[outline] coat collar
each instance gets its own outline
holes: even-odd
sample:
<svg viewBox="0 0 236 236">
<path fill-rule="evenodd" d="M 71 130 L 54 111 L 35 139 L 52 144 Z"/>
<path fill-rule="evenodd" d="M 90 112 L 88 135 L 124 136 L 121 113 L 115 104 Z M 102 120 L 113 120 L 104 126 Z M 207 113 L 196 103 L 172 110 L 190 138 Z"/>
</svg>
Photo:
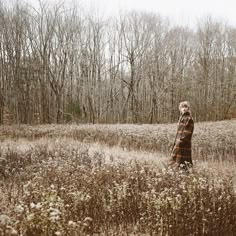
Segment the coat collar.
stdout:
<svg viewBox="0 0 236 236">
<path fill-rule="evenodd" d="M 190 114 L 190 112 L 188 111 L 184 113 L 183 112 L 182 116 L 189 116 Z"/>
<path fill-rule="evenodd" d="M 181 115 L 179 119 L 179 122 L 183 120 L 185 116 L 186 117 L 190 116 L 190 112 L 188 111 L 182 114 Z"/>
</svg>

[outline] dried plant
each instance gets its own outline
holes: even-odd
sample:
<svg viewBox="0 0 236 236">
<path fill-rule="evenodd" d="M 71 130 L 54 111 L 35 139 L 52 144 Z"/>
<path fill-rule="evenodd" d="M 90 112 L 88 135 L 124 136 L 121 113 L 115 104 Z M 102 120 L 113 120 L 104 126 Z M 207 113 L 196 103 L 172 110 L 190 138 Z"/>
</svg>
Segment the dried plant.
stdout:
<svg viewBox="0 0 236 236">
<path fill-rule="evenodd" d="M 4 140 L 7 138 L 15 139 L 24 138 L 31 140 L 42 138 L 60 138 L 64 137 L 73 139 L 88 143 L 98 142 L 110 146 L 119 146 L 125 149 L 134 150 L 141 150 L 159 152 L 169 154 L 173 143 L 176 130 L 176 124 L 141 125 L 124 124 L 120 125 L 52 125 L 30 126 L 23 125 L 19 126 L 0 126 L 0 139 Z M 211 160 L 215 161 L 222 160 L 227 160 L 234 161 L 236 156 L 236 120 L 229 120 L 225 121 L 196 123 L 193 138 L 193 157 L 197 160 Z"/>
<path fill-rule="evenodd" d="M 189 174 L 171 169 L 157 162 L 156 164 L 146 159 L 135 160 L 123 158 L 121 153 L 121 161 L 114 160 L 118 156 L 107 158 L 104 152 L 97 150 L 91 145 L 86 145 L 69 138 L 50 139 L 46 138 L 41 140 L 29 141 L 20 139 L 16 141 L 5 140 L 1 145 L 0 166 L 1 173 L 0 180 L 0 235 L 120 235 L 232 235 L 236 230 L 236 199 L 234 187 L 233 175 L 226 169 L 222 172 L 216 172 L 213 164 L 207 166 L 200 163 L 194 166 L 202 165 L 200 170 L 195 167 Z"/>
</svg>

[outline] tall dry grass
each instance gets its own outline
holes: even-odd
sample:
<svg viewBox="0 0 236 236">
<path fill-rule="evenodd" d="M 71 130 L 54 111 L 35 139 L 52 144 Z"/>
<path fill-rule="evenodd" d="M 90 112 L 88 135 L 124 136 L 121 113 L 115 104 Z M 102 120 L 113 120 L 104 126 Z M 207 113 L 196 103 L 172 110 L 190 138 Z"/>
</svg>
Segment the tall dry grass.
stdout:
<svg viewBox="0 0 236 236">
<path fill-rule="evenodd" d="M 174 140 L 176 129 L 176 124 L 141 125 L 120 125 L 53 125 L 31 126 L 4 126 L 0 127 L 0 140 L 5 140 L 6 138 L 15 139 L 23 138 L 33 140 L 44 137 L 49 138 L 63 138 L 61 137 L 72 138 L 81 142 L 92 143 L 97 142 L 111 146 L 118 146 L 130 150 L 144 150 L 154 152 L 161 152 L 167 155 L 169 155 Z M 193 138 L 193 157 L 197 160 L 211 160 L 215 161 L 227 159 L 231 161 L 235 161 L 236 153 L 236 120 L 227 120 L 229 121 L 208 122 L 196 123 Z"/>
<path fill-rule="evenodd" d="M 201 169 L 194 168 L 189 174 L 177 172 L 162 165 L 141 158 L 137 160 L 122 158 L 123 153 L 119 154 L 122 161 L 116 161 L 112 154 L 107 155 L 103 152 L 97 150 L 89 145 L 85 145 L 67 138 L 60 139 L 44 139 L 31 142 L 26 140 L 8 141 L 2 142 L 0 153 L 0 235 L 102 235 L 233 235 L 236 230 L 236 199 L 233 180 L 233 174 L 228 171 L 218 172 L 214 169 L 214 164 L 207 166 L 203 164 Z"/>
</svg>

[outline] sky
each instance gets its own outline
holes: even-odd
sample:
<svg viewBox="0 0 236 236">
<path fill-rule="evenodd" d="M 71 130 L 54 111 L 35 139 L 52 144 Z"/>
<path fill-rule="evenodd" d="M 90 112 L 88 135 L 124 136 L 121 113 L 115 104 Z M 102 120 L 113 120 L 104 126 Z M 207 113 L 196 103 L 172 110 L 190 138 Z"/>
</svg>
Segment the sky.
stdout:
<svg viewBox="0 0 236 236">
<path fill-rule="evenodd" d="M 193 27 L 196 26 L 199 20 L 210 15 L 215 19 L 228 23 L 228 24 L 236 27 L 236 0 L 71 0 L 81 4 L 87 9 L 96 9 L 101 15 L 105 16 L 111 16 L 118 15 L 120 11 L 130 11 L 135 10 L 156 13 L 163 17 L 168 17 L 170 21 L 180 25 Z M 37 0 L 25 0 L 23 1 L 32 3 L 37 2 Z M 54 2 L 58 0 L 46 0 L 48 1 Z M 68 2 L 68 0 L 64 0 L 64 2 Z"/>
</svg>

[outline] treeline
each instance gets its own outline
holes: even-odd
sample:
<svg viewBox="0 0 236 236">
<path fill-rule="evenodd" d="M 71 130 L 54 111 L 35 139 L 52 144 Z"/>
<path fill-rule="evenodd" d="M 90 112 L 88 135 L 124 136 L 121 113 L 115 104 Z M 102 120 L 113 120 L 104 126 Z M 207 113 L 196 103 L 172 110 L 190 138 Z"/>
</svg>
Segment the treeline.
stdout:
<svg viewBox="0 0 236 236">
<path fill-rule="evenodd" d="M 210 17 L 203 19 L 194 30 L 184 27 L 171 25 L 169 21 L 157 15 L 139 12 L 131 12 L 107 19 L 95 15 L 92 11 L 89 15 L 79 6 L 67 8 L 64 4 L 48 5 L 40 1 L 37 8 L 24 4 L 16 3 L 11 6 L 0 4 L 0 124 L 8 117 L 14 123 L 24 123 L 28 124 L 41 123 L 81 122 L 92 123 L 159 123 L 176 121 L 178 116 L 178 105 L 180 101 L 189 100 L 192 106 L 193 116 L 196 121 L 219 120 L 231 117 L 235 111 L 236 101 L 236 28 L 215 20 Z"/>
</svg>

